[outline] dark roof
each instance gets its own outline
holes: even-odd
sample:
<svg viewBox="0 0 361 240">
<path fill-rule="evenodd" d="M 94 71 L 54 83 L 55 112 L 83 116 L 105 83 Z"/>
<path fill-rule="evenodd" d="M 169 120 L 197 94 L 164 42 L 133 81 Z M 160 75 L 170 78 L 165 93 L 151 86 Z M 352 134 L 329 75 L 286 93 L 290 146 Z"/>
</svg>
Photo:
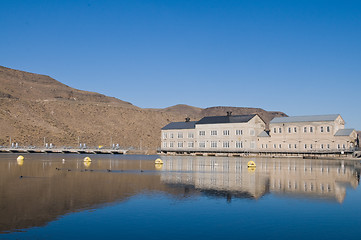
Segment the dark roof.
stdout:
<svg viewBox="0 0 361 240">
<path fill-rule="evenodd" d="M 335 134 L 334 136 L 350 136 L 350 134 L 355 130 L 353 129 L 339 129 Z"/>
<path fill-rule="evenodd" d="M 270 121 L 271 125 L 273 123 L 285 123 L 304 122 L 317 122 L 332 121 L 336 120 L 338 116 L 341 116 L 338 114 L 330 114 L 328 115 L 321 115 L 305 116 L 301 116 L 283 117 L 276 117 Z"/>
<path fill-rule="evenodd" d="M 196 123 L 197 124 L 213 124 L 232 123 L 244 123 L 250 121 L 254 116 L 255 118 L 256 114 L 252 114 L 250 115 L 239 115 L 221 116 L 211 116 L 202 118 L 201 120 Z"/>
<path fill-rule="evenodd" d="M 195 128 L 195 124 L 198 123 L 195 121 L 191 121 L 187 122 L 172 122 L 167 125 L 166 126 L 161 129 L 163 130 L 180 129 L 193 129 Z"/>
</svg>

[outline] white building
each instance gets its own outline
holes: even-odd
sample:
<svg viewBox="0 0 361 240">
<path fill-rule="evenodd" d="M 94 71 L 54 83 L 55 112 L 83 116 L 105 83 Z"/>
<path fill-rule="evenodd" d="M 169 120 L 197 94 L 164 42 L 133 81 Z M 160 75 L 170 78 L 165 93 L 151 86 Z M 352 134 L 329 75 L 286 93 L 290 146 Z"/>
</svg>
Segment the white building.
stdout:
<svg viewBox="0 0 361 240">
<path fill-rule="evenodd" d="M 257 114 L 249 115 L 232 115 L 229 111 L 226 116 L 215 116 L 205 117 L 198 121 L 189 121 L 189 118 L 184 122 L 173 122 L 162 128 L 161 151 L 164 152 L 195 153 L 199 152 L 218 153 L 270 152 L 289 153 L 296 152 L 300 153 L 319 152 L 350 152 L 358 145 L 357 138 L 357 132 L 353 129 L 345 129 L 345 122 L 339 114 L 310 116 L 282 117 L 274 118 L 269 125 L 269 130 L 266 130 L 266 124 Z"/>
<path fill-rule="evenodd" d="M 172 151 L 170 152 L 234 152 L 257 151 L 257 137 L 265 128 L 266 124 L 257 114 L 247 115 L 232 115 L 228 112 L 227 116 L 216 116 L 204 117 L 198 122 L 186 120 L 186 122 L 173 122 L 162 128 L 162 137 L 161 150 L 164 152 Z"/>
</svg>

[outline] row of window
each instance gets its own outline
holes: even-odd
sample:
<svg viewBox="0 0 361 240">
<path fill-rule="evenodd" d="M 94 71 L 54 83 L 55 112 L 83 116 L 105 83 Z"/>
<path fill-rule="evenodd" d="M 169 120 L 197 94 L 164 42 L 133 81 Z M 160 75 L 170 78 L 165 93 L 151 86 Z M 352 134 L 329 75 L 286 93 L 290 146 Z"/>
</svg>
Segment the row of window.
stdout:
<svg viewBox="0 0 361 240">
<path fill-rule="evenodd" d="M 308 127 L 303 127 L 303 132 L 305 133 L 309 132 L 310 133 L 316 132 L 315 131 L 316 128 L 312 126 Z M 324 132 L 328 132 L 328 134 L 331 130 L 331 127 L 329 126 L 323 126 L 319 127 L 319 132 L 324 133 Z M 287 129 L 287 133 L 297 133 L 298 131 L 298 127 L 288 127 Z M 273 133 L 281 133 L 283 132 L 283 128 L 279 127 L 280 128 L 273 128 Z"/>
<path fill-rule="evenodd" d="M 323 193 L 324 192 L 331 192 L 332 190 L 330 185 L 329 184 L 325 184 L 325 186 L 323 183 L 319 184 L 319 189 L 316 189 L 317 184 L 313 184 L 312 182 L 307 184 L 306 182 L 303 182 L 303 188 L 305 192 L 310 191 L 319 191 Z M 288 183 L 288 189 L 291 189 L 298 190 L 298 185 L 299 183 L 302 187 L 301 183 L 295 182 L 292 184 L 289 180 Z M 279 180 L 278 185 L 277 183 L 279 189 L 282 189 L 283 187 L 281 182 Z M 273 189 L 276 189 L 277 187 L 274 181 L 272 185 Z"/>
<path fill-rule="evenodd" d="M 239 130 L 235 130 L 235 135 L 238 136 L 243 135 L 243 130 L 237 129 Z M 223 136 L 230 136 L 230 130 L 223 130 L 222 133 Z M 211 136 L 217 136 L 218 134 L 218 130 L 211 130 L 210 133 Z M 199 136 L 204 136 L 206 135 L 206 131 L 202 130 L 198 131 L 198 133 Z M 184 138 L 183 132 L 178 132 L 177 134 L 177 138 Z M 255 136 L 255 130 L 251 129 L 250 128 L 250 132 L 249 132 L 251 136 Z M 188 134 L 188 138 L 194 138 L 194 133 L 190 132 Z M 175 134 L 173 133 L 169 133 L 169 138 L 171 139 L 175 138 Z M 168 137 L 168 133 L 163 133 L 163 139 L 167 139 Z"/>
<path fill-rule="evenodd" d="M 241 141 L 235 141 L 234 146 L 236 148 L 243 148 L 244 146 L 243 142 Z M 221 146 L 224 148 L 230 148 L 231 146 L 230 142 L 228 141 L 223 141 Z M 216 141 L 211 141 L 210 143 L 210 147 L 213 148 L 218 148 L 218 142 Z M 198 145 L 199 148 L 205 148 L 206 146 L 206 142 L 199 142 Z M 187 145 L 188 148 L 194 148 L 195 145 L 194 142 L 188 142 Z M 184 147 L 184 143 L 182 142 L 177 142 L 177 145 L 176 145 L 178 148 L 182 148 Z M 169 146 L 170 148 L 174 148 L 175 147 L 175 142 L 169 142 Z M 249 144 L 251 144 L 250 148 L 255 148 L 255 142 L 253 141 Z M 166 148 L 168 147 L 168 143 L 167 142 L 163 142 L 163 147 Z"/>
<path fill-rule="evenodd" d="M 316 148 L 316 145 L 310 144 L 304 144 L 303 147 L 305 149 L 312 149 Z M 320 144 L 319 147 L 319 149 L 330 149 L 330 144 Z M 296 144 L 289 144 L 287 145 L 288 149 L 293 149 L 291 148 L 297 149 L 298 145 Z M 273 148 L 276 149 L 281 149 L 283 145 L 281 144 L 273 144 Z M 337 147 L 337 149 L 346 149 L 346 145 L 344 144 L 338 144 Z M 261 144 L 261 148 L 268 148 L 268 144 Z"/>
</svg>

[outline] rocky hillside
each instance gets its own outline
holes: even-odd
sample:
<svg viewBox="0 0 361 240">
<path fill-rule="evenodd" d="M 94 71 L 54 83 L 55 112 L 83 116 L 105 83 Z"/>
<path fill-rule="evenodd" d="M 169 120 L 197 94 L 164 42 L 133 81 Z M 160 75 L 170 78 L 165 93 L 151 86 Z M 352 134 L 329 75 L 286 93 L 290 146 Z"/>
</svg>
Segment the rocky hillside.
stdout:
<svg viewBox="0 0 361 240">
<path fill-rule="evenodd" d="M 12 142 L 17 142 L 21 145 L 27 146 L 31 145 L 42 146 L 45 142 L 60 146 L 76 146 L 80 143 L 85 143 L 89 146 L 96 146 L 100 145 L 109 146 L 114 143 L 124 147 L 130 147 L 155 150 L 160 144 L 160 128 L 172 121 L 182 121 L 187 117 L 197 121 L 203 116 L 218 115 L 224 115 L 227 111 L 231 111 L 235 114 L 246 114 L 257 113 L 267 122 L 276 116 L 287 116 L 281 112 L 268 112 L 262 109 L 256 108 L 214 107 L 205 109 L 184 105 L 178 105 L 163 109 L 143 109 L 115 98 L 92 92 L 78 90 L 65 85 L 48 76 L 30 73 L 11 69 L 0 66 L 0 145 L 7 146 Z"/>
</svg>

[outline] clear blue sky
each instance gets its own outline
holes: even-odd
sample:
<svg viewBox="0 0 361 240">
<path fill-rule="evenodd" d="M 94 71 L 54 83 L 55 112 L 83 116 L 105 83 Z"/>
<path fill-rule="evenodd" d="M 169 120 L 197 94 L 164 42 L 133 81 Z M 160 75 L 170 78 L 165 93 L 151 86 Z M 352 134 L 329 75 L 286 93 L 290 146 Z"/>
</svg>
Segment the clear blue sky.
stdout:
<svg viewBox="0 0 361 240">
<path fill-rule="evenodd" d="M 361 129 L 360 91 L 361 87 L 361 1 L 333 0 L 265 1 L 210 1 L 183 0 L 157 1 L 108 1 L 102 0 L 74 1 L 0 0 L 0 65 L 31 72 L 49 75 L 61 82 L 78 89 L 98 92 L 124 100 L 144 108 L 162 108 L 177 104 L 186 104 L 199 107 L 222 106 L 255 107 L 282 111 L 290 115 L 303 115 L 341 113 L 349 127 Z"/>
</svg>

